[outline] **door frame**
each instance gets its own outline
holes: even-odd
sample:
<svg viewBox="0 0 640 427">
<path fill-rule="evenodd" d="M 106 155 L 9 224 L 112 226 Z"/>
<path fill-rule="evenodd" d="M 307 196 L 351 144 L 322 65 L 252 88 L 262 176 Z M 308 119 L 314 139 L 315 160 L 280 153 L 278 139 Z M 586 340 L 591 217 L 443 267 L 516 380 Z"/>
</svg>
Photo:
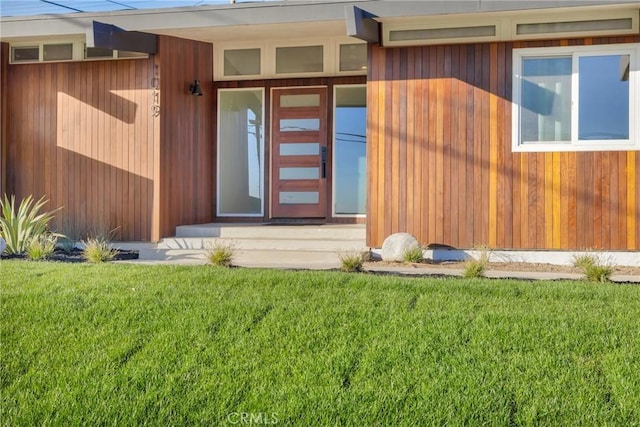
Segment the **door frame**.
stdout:
<svg viewBox="0 0 640 427">
<path fill-rule="evenodd" d="M 309 219 L 326 221 L 330 210 L 328 204 L 332 198 L 330 185 L 331 177 L 331 138 L 330 129 L 331 123 L 329 107 L 330 97 L 328 85 L 311 85 L 309 86 L 279 86 L 270 88 L 269 117 L 270 124 L 269 153 L 269 206 L 268 215 L 269 219 L 280 219 L 285 220 L 289 219 L 293 221 L 307 218 Z M 317 180 L 319 197 L 316 211 L 310 214 L 305 214 L 313 209 L 304 209 L 304 205 L 298 208 L 303 213 L 280 215 L 277 210 L 288 210 L 279 206 L 279 199 L 275 187 L 280 179 L 276 177 L 279 171 L 275 161 L 277 140 L 274 136 L 277 132 L 275 128 L 275 123 L 279 116 L 275 114 L 277 107 L 276 100 L 280 98 L 273 93 L 288 90 L 300 92 L 318 93 L 320 89 L 324 92 L 320 99 L 320 104 L 318 108 L 320 116 L 319 143 L 320 152 L 318 156 L 321 163 L 318 163 L 319 176 Z M 322 163 L 323 148 L 324 146 L 324 167 Z M 297 209 L 292 206 L 291 211 Z M 323 175 L 323 166 L 326 171 Z"/>
</svg>

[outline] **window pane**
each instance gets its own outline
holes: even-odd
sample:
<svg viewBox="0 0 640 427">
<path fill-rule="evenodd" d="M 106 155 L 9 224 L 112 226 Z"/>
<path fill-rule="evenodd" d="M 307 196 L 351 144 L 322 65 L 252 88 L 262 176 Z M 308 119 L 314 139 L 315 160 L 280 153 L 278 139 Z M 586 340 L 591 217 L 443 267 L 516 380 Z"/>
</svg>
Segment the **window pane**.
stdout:
<svg viewBox="0 0 640 427">
<path fill-rule="evenodd" d="M 629 139 L 629 71 L 630 59 L 629 55 L 608 55 L 606 56 L 585 56 L 579 58 L 579 96 L 578 139 L 583 140 L 600 140 Z"/>
<path fill-rule="evenodd" d="M 323 46 L 306 46 L 302 47 L 284 47 L 276 48 L 276 74 L 287 73 L 296 73 L 319 72 L 323 72 Z"/>
<path fill-rule="evenodd" d="M 553 57 L 551 58 L 524 58 L 522 66 L 522 96 L 520 108 L 521 143 L 540 142 L 562 142 L 571 140 L 571 79 L 572 61 L 571 57 Z"/>
<path fill-rule="evenodd" d="M 69 43 L 70 44 L 61 44 L 43 45 L 43 60 L 46 61 L 69 60 L 73 59 L 73 45 Z"/>
<path fill-rule="evenodd" d="M 88 59 L 95 58 L 113 58 L 113 50 L 104 48 L 89 47 L 85 47 L 85 55 L 84 57 Z"/>
<path fill-rule="evenodd" d="M 39 61 L 39 49 L 38 45 L 33 47 L 12 47 L 12 57 L 14 62 L 27 61 Z"/>
<path fill-rule="evenodd" d="M 218 184 L 219 204 L 218 209 L 220 214 L 261 214 L 263 203 L 262 199 L 263 179 L 263 172 L 262 167 L 264 156 L 263 129 L 262 90 L 240 90 L 236 91 L 219 91 L 220 104 L 219 113 L 219 180 Z"/>
<path fill-rule="evenodd" d="M 319 193 L 316 191 L 308 191 L 306 192 L 302 191 L 291 191 L 287 192 L 279 192 L 279 204 L 315 204 L 319 203 Z"/>
<path fill-rule="evenodd" d="M 335 214 L 365 214 L 366 186 L 366 87 L 336 87 L 335 129 L 334 144 L 335 168 L 334 176 L 335 182 Z"/>
<path fill-rule="evenodd" d="M 246 49 L 224 50 L 224 76 L 250 75 L 258 75 L 261 73 L 260 60 L 260 48 L 255 48 L 251 49 Z"/>
<path fill-rule="evenodd" d="M 282 95 L 280 98 L 280 107 L 316 107 L 320 105 L 320 94 L 300 94 L 298 95 Z"/>
<path fill-rule="evenodd" d="M 280 119 L 280 132 L 305 131 L 319 131 L 320 121 L 319 119 Z"/>
<path fill-rule="evenodd" d="M 315 179 L 319 179 L 319 167 L 282 167 L 279 171 L 279 180 L 294 180 Z"/>
<path fill-rule="evenodd" d="M 315 155 L 319 155 L 319 143 L 280 143 L 280 155 L 282 156 Z"/>
<path fill-rule="evenodd" d="M 340 71 L 362 71 L 367 69 L 367 51 L 366 44 L 344 44 L 340 46 Z"/>
</svg>

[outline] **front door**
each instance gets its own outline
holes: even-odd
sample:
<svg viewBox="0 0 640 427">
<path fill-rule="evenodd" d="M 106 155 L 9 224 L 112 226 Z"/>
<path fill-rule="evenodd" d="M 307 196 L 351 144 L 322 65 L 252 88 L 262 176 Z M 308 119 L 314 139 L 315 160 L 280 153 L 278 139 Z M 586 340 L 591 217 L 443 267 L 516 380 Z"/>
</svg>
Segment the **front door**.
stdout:
<svg viewBox="0 0 640 427">
<path fill-rule="evenodd" d="M 326 200 L 328 159 L 327 154 L 327 87 L 309 88 L 273 89 L 272 98 L 271 148 L 272 156 L 271 179 L 271 218 L 325 218 L 327 209 Z"/>
</svg>

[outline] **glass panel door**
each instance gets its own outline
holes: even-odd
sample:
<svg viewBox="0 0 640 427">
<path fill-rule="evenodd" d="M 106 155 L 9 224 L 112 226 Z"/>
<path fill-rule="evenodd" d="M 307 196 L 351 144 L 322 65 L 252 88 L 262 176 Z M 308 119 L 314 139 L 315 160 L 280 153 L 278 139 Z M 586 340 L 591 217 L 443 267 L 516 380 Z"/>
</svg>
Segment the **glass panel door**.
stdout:
<svg viewBox="0 0 640 427">
<path fill-rule="evenodd" d="M 272 99 L 272 169 L 271 174 L 272 184 L 271 199 L 272 203 L 271 216 L 275 218 L 322 218 L 326 216 L 326 192 L 327 160 L 327 99 L 326 88 L 317 88 L 274 89 Z"/>
</svg>

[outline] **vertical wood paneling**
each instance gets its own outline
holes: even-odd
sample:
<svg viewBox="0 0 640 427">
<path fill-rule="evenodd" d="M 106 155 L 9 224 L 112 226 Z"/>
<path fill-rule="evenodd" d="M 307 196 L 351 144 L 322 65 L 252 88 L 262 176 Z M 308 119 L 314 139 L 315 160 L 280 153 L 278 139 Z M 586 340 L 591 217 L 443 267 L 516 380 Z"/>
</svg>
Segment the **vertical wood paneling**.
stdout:
<svg viewBox="0 0 640 427">
<path fill-rule="evenodd" d="M 8 149 L 7 133 L 8 109 L 7 101 L 8 97 L 8 80 L 7 75 L 8 73 L 9 47 L 8 43 L 0 42 L 0 197 L 6 193 L 6 184 Z"/>
<path fill-rule="evenodd" d="M 174 235 L 176 225 L 212 222 L 214 214 L 214 143 L 215 145 L 213 122 L 215 111 L 213 83 L 213 52 L 211 44 L 171 37 L 160 36 L 159 41 L 159 61 L 161 72 L 161 87 L 162 101 L 161 105 L 160 162 L 160 232 L 162 236 Z M 204 96 L 197 97 L 189 94 L 189 86 L 197 78 L 200 82 Z"/>
<path fill-rule="evenodd" d="M 444 244 L 462 248 L 483 244 L 500 248 L 533 249 L 640 249 L 640 156 L 635 152 L 511 153 L 511 67 L 513 48 L 610 43 L 640 42 L 640 36 L 593 39 L 478 44 L 474 45 L 391 48 L 369 47 L 368 112 L 368 171 L 369 191 L 367 236 L 369 246 L 380 246 L 385 237 L 394 232 L 409 231 L 425 244 Z"/>
<path fill-rule="evenodd" d="M 131 153 L 146 153 L 154 143 L 154 135 L 137 130 L 147 129 L 153 119 L 150 114 L 151 94 L 149 87 L 149 75 L 151 59 L 14 65 L 8 65 L 6 76 L 10 86 L 21 90 L 11 90 L 5 99 L 11 112 L 11 119 L 7 126 L 7 148 L 13 154 L 7 156 L 12 165 L 7 174 L 7 191 L 20 199 L 30 194 L 36 197 L 46 196 L 50 201 L 48 208 L 63 207 L 52 225 L 62 232 L 84 235 L 95 231 L 119 228 L 118 237 L 125 240 L 151 240 L 152 232 L 148 219 L 151 215 L 152 175 L 140 166 L 144 159 L 131 158 Z"/>
</svg>

